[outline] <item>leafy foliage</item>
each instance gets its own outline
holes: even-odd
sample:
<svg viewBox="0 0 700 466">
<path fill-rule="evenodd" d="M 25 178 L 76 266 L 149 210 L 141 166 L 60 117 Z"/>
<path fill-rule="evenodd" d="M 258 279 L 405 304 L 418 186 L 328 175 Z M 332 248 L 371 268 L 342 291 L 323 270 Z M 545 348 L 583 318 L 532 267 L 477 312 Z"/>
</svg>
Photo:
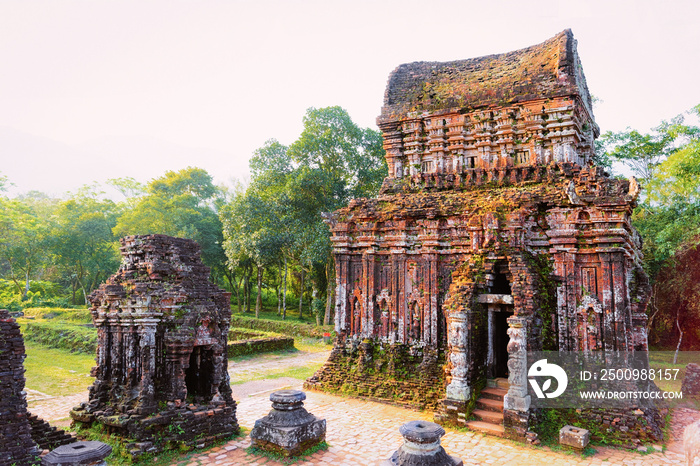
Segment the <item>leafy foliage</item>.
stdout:
<svg viewBox="0 0 700 466">
<path fill-rule="evenodd" d="M 375 195 L 387 171 L 380 132 L 359 128 L 341 107 L 329 107 L 321 109 L 310 108 L 304 118 L 304 128 L 299 138 L 287 148 L 272 138 L 256 151 L 250 163 L 252 178 L 250 185 L 234 195 L 230 202 L 222 207 L 220 217 L 224 227 L 224 247 L 231 267 L 245 266 L 247 260 L 252 262 L 258 270 L 258 301 L 256 305 L 256 316 L 260 309 L 261 269 L 274 270 L 291 260 L 295 269 L 292 274 L 296 279 L 299 297 L 303 297 L 310 277 L 316 303 L 313 311 L 328 323 L 332 283 L 332 261 L 329 230 L 324 222 L 323 215 L 347 204 L 351 198 Z M 319 299 L 325 295 L 326 313 L 320 313 Z"/>
<path fill-rule="evenodd" d="M 176 172 L 169 171 L 163 176 L 152 180 L 146 187 L 146 193 L 136 201 L 133 209 L 126 209 L 118 219 L 113 231 L 117 237 L 140 234 L 162 234 L 193 239 L 202 247 L 202 261 L 211 268 L 214 275 L 225 275 L 226 259 L 221 245 L 223 241 L 222 226 L 217 212 L 218 204 L 222 197 L 222 191 L 213 184 L 212 177 L 204 169 L 190 167 Z"/>
<path fill-rule="evenodd" d="M 685 115 L 680 115 L 669 121 L 664 121 L 649 134 L 644 134 L 631 130 L 621 133 L 607 133 L 603 138 L 609 157 L 623 163 L 639 176 L 646 190 L 645 195 L 633 214 L 633 223 L 643 238 L 644 266 L 651 278 L 654 291 L 651 308 L 650 339 L 657 344 L 670 345 L 672 339 L 680 337 L 680 327 L 698 324 L 698 311 L 693 304 L 698 301 L 695 284 L 688 278 L 694 276 L 691 264 L 699 258 L 696 253 L 700 240 L 700 151 L 700 127 L 685 123 L 688 117 L 697 120 L 700 116 L 700 104 Z M 700 335 L 686 340 L 684 348 L 700 348 Z"/>
</svg>

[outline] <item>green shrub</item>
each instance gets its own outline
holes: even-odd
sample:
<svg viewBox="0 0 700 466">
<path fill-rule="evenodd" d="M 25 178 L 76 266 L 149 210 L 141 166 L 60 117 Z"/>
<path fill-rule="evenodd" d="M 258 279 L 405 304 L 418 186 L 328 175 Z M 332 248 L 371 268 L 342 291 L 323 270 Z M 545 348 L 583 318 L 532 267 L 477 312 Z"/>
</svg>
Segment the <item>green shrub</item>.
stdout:
<svg viewBox="0 0 700 466">
<path fill-rule="evenodd" d="M 270 338 L 284 336 L 281 334 L 272 332 L 268 332 L 260 330 L 254 330 L 249 328 L 231 327 L 229 330 L 228 338 L 229 342 L 232 341 L 252 339 L 266 338 Z"/>
<path fill-rule="evenodd" d="M 240 356 L 256 354 L 277 351 L 294 350 L 294 339 L 290 337 L 279 336 L 277 337 L 271 337 L 228 342 L 227 353 L 230 358 Z"/>
<path fill-rule="evenodd" d="M 292 336 L 298 336 L 318 338 L 322 338 L 325 332 L 332 332 L 332 326 L 318 326 L 308 323 L 297 323 L 282 321 L 276 321 L 246 317 L 239 315 L 233 315 L 231 321 L 233 326 L 279 333 Z"/>
<path fill-rule="evenodd" d="M 26 297 L 22 297 L 22 292 L 12 280 L 0 279 L 0 308 L 9 310 L 13 312 L 17 312 L 29 307 L 68 307 L 69 300 L 61 286 L 52 282 L 36 280 L 30 282 L 30 288 Z"/>
<path fill-rule="evenodd" d="M 24 316 L 32 318 L 74 323 L 87 324 L 92 322 L 92 318 L 88 309 L 84 308 L 66 308 L 44 307 L 36 307 L 34 308 L 27 308 L 23 310 Z"/>
</svg>

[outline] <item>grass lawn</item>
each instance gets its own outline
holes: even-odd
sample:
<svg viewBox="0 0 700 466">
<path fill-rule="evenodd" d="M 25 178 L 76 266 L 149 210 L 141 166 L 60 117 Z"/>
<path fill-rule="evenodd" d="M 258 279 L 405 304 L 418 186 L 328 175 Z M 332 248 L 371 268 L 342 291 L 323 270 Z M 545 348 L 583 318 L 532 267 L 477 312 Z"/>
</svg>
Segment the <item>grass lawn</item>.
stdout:
<svg viewBox="0 0 700 466">
<path fill-rule="evenodd" d="M 72 353 L 66 350 L 51 348 L 30 342 L 25 342 L 27 357 L 24 362 L 26 383 L 26 387 L 49 395 L 56 396 L 72 395 L 83 391 L 87 394 L 87 389 L 94 380 L 89 374 L 91 368 L 95 366 L 94 355 L 88 355 L 80 353 Z"/>
<path fill-rule="evenodd" d="M 276 379 L 286 377 L 295 378 L 300 380 L 304 380 L 310 377 L 322 367 L 323 363 L 314 363 L 303 366 L 292 367 L 286 369 L 272 370 L 249 377 L 244 380 L 232 380 L 230 385 L 238 385 L 252 381 L 268 379 Z"/>
</svg>

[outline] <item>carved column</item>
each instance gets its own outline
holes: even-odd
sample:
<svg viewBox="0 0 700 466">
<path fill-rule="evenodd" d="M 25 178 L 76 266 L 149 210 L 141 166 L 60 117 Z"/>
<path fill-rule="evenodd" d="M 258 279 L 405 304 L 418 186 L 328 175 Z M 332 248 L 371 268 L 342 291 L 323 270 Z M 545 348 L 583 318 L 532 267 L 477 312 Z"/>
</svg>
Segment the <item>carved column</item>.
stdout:
<svg viewBox="0 0 700 466">
<path fill-rule="evenodd" d="M 507 348 L 509 356 L 508 363 L 510 388 L 504 399 L 504 427 L 507 438 L 524 439 L 528 428 L 529 412 L 531 399 L 527 389 L 527 318 L 512 316 L 507 319 L 509 327 L 507 332 L 510 338 Z"/>
<path fill-rule="evenodd" d="M 466 312 L 460 311 L 451 315 L 448 319 L 448 340 L 450 347 L 450 351 L 449 356 L 452 368 L 451 371 L 451 382 L 446 388 L 446 398 L 449 400 L 465 402 L 470 399 L 471 393 L 468 378 L 468 359 L 469 361 L 467 334 L 468 330 L 467 320 L 468 316 Z"/>
<path fill-rule="evenodd" d="M 138 329 L 140 336 L 139 340 L 141 373 L 138 408 L 141 413 L 150 413 L 156 409 L 154 382 L 156 374 L 156 335 L 158 319 L 146 315 L 138 320 Z"/>
</svg>

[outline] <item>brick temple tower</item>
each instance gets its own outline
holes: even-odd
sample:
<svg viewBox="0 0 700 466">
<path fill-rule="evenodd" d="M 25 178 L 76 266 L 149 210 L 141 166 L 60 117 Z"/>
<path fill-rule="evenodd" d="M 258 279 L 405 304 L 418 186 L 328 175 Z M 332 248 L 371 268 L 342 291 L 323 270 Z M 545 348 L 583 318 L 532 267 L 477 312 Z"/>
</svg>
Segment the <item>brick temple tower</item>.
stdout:
<svg viewBox="0 0 700 466">
<path fill-rule="evenodd" d="M 76 422 L 89 425 L 97 423 L 123 438 L 132 456 L 161 450 L 180 443 L 190 446 L 205 445 L 239 432 L 227 369 L 227 338 L 230 325 L 230 295 L 209 282 L 209 269 L 201 263 L 199 245 L 191 240 L 158 235 L 124 237 L 121 241 L 122 263 L 118 271 L 90 295 L 91 312 L 98 335 L 97 366 L 92 370 L 96 379 L 90 390 L 89 401 L 74 409 L 70 414 Z"/>
<path fill-rule="evenodd" d="M 337 276 L 336 321 L 337 342 L 327 364 L 306 382 L 308 388 L 337 391 L 435 410 L 437 421 L 465 424 L 488 387 L 500 383 L 503 400 L 495 431 L 514 438 L 524 438 L 534 418 L 527 392 L 525 354 L 529 351 L 647 350 L 646 307 L 649 296 L 648 280 L 641 266 L 640 239 L 630 222 L 639 190 L 636 180 L 611 179 L 594 163 L 594 140 L 600 132 L 593 118 L 591 99 L 572 33 L 567 30 L 540 44 L 513 52 L 453 62 L 418 62 L 399 66 L 390 75 L 378 124 L 383 134 L 389 172 L 377 199 L 356 199 L 330 218 Z M 653 437 L 660 435 L 653 407 L 628 430 Z"/>
</svg>

